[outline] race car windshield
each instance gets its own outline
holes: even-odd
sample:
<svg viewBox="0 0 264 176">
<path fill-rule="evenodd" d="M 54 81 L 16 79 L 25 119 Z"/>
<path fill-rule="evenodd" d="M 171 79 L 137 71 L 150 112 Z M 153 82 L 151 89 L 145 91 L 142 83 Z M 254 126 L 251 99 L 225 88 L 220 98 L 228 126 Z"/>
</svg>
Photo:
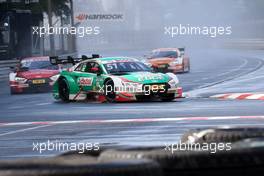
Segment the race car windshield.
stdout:
<svg viewBox="0 0 264 176">
<path fill-rule="evenodd" d="M 149 72 L 152 70 L 149 67 L 144 64 L 140 62 L 116 62 L 114 63 L 110 63 L 104 64 L 104 66 L 108 73 L 113 74 L 123 73 L 128 72 L 138 72 L 145 71 Z"/>
<path fill-rule="evenodd" d="M 52 64 L 48 61 L 22 61 L 21 64 L 20 68 L 30 70 L 41 69 L 56 70 L 58 69 L 58 66 L 56 65 L 50 65 Z"/>
<path fill-rule="evenodd" d="M 158 51 L 160 52 L 156 52 L 152 53 L 151 57 L 149 58 L 159 58 L 163 57 L 176 58 L 178 57 L 178 53 L 175 51 Z"/>
</svg>

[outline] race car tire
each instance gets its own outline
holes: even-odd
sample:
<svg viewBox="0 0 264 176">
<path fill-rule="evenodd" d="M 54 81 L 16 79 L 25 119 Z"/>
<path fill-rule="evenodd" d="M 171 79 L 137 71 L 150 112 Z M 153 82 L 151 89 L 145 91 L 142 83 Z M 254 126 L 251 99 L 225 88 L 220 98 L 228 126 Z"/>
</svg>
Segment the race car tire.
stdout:
<svg viewBox="0 0 264 176">
<path fill-rule="evenodd" d="M 214 129 L 199 129 L 191 130 L 185 133 L 181 138 L 181 142 L 186 143 L 217 143 L 221 142 L 225 143 L 230 142 L 235 142 L 244 139 L 253 138 L 264 137 L 264 130 L 260 128 L 216 128 Z"/>
<path fill-rule="evenodd" d="M 139 160 L 104 162 L 97 162 L 96 158 L 92 158 L 85 156 L 79 156 L 77 157 L 59 157 L 44 159 L 23 160 L 19 161 L 14 161 L 0 162 L 0 175 L 3 176 L 66 176 L 83 176 L 88 175 L 113 176 L 117 175 L 128 176 L 142 175 L 151 176 L 161 176 L 162 172 L 160 167 L 157 163 L 150 160 L 145 159 Z"/>
<path fill-rule="evenodd" d="M 65 102 L 69 102 L 69 96 L 70 92 L 68 84 L 66 79 L 65 78 L 61 78 L 63 79 L 60 79 L 58 83 L 59 95 L 60 99 Z"/>
<path fill-rule="evenodd" d="M 151 97 L 147 95 L 139 95 L 141 96 L 136 96 L 136 101 L 139 102 L 147 102 L 151 101 Z"/>
<path fill-rule="evenodd" d="M 114 88 L 114 81 L 111 79 L 109 79 L 105 81 L 104 88 L 104 95 L 107 101 L 107 102 L 111 103 L 115 102 L 116 98 L 116 94 Z"/>
<path fill-rule="evenodd" d="M 215 175 L 219 176 L 226 175 L 243 175 L 250 176 L 254 173 L 253 175 L 262 175 L 264 170 L 264 147 L 256 147 L 248 148 L 239 143 L 238 147 L 235 147 L 228 151 L 219 151 L 212 153 L 209 151 L 198 150 L 194 151 L 180 150 L 172 152 L 170 151 L 165 151 L 165 149 L 149 150 L 150 149 L 142 150 L 134 150 L 127 151 L 123 150 L 109 150 L 102 153 L 99 158 L 100 161 L 126 160 L 135 159 L 150 159 L 157 162 L 162 168 L 164 175 L 168 176 L 177 175 L 183 175 L 194 176 L 199 175 L 208 176 Z"/>
<path fill-rule="evenodd" d="M 175 98 L 175 94 L 173 93 L 169 93 L 171 94 L 166 94 L 161 96 L 161 100 L 164 102 L 169 102 L 174 100 Z"/>
</svg>

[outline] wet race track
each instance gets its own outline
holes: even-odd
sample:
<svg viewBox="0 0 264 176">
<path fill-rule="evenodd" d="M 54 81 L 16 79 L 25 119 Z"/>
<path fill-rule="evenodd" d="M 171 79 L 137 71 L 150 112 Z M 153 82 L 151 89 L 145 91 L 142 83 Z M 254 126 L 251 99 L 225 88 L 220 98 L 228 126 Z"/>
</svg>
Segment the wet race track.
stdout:
<svg viewBox="0 0 264 176">
<path fill-rule="evenodd" d="M 264 69 L 263 65 L 264 61 L 264 52 L 258 51 L 238 51 L 224 50 L 202 51 L 193 50 L 195 51 L 189 51 L 191 60 L 191 72 L 187 74 L 180 74 L 178 76 L 187 98 L 175 100 L 174 102 L 156 102 L 103 104 L 92 102 L 87 102 L 65 103 L 54 101 L 50 93 L 15 95 L 10 96 L 7 82 L 1 82 L 0 95 L 0 112 L 1 116 L 0 125 L 0 159 L 5 159 L 38 156 L 46 156 L 58 154 L 58 151 L 46 151 L 40 154 L 39 152 L 33 149 L 33 143 L 59 140 L 63 142 L 82 142 L 99 143 L 102 145 L 128 145 L 141 146 L 160 145 L 164 146 L 164 143 L 176 143 L 182 134 L 189 129 L 205 127 L 234 125 L 235 126 L 264 126 L 264 100 L 221 100 L 209 97 L 210 96 L 223 93 L 264 92 Z"/>
</svg>

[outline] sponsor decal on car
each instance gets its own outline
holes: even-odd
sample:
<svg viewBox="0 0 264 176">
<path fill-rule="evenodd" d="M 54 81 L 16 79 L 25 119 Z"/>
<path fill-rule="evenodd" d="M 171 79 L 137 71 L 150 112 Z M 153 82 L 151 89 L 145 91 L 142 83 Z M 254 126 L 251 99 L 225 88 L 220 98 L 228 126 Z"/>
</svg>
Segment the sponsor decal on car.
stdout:
<svg viewBox="0 0 264 176">
<path fill-rule="evenodd" d="M 146 73 L 148 74 L 143 74 L 138 76 L 138 81 L 153 80 L 159 80 L 163 79 L 163 76 L 160 74 L 152 74 Z"/>
<path fill-rule="evenodd" d="M 93 82 L 93 78 L 81 77 L 80 76 L 78 83 L 80 86 L 91 86 Z"/>
</svg>

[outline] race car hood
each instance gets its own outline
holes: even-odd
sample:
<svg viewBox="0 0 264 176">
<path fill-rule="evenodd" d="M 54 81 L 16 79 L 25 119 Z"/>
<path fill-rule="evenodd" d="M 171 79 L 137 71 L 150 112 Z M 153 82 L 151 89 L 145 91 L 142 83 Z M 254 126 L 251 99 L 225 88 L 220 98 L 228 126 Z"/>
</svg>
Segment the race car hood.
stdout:
<svg viewBox="0 0 264 176">
<path fill-rule="evenodd" d="M 143 72 L 132 72 L 134 73 L 129 73 L 125 75 L 119 76 L 123 81 L 131 82 L 135 82 L 143 84 L 161 83 L 165 83 L 168 82 L 171 78 L 166 74 L 159 73 Z"/>
<path fill-rule="evenodd" d="M 154 66 L 161 65 L 169 64 L 169 63 L 174 61 L 179 58 L 172 58 L 166 57 L 162 57 L 160 58 L 156 58 L 150 59 L 148 60 L 150 64 Z"/>
<path fill-rule="evenodd" d="M 37 70 L 32 70 L 20 72 L 17 72 L 17 76 L 20 77 L 22 77 L 28 79 L 44 78 L 48 78 L 55 75 L 59 73 L 59 71 L 58 70 L 54 70 L 40 69 L 35 69 Z"/>
</svg>

